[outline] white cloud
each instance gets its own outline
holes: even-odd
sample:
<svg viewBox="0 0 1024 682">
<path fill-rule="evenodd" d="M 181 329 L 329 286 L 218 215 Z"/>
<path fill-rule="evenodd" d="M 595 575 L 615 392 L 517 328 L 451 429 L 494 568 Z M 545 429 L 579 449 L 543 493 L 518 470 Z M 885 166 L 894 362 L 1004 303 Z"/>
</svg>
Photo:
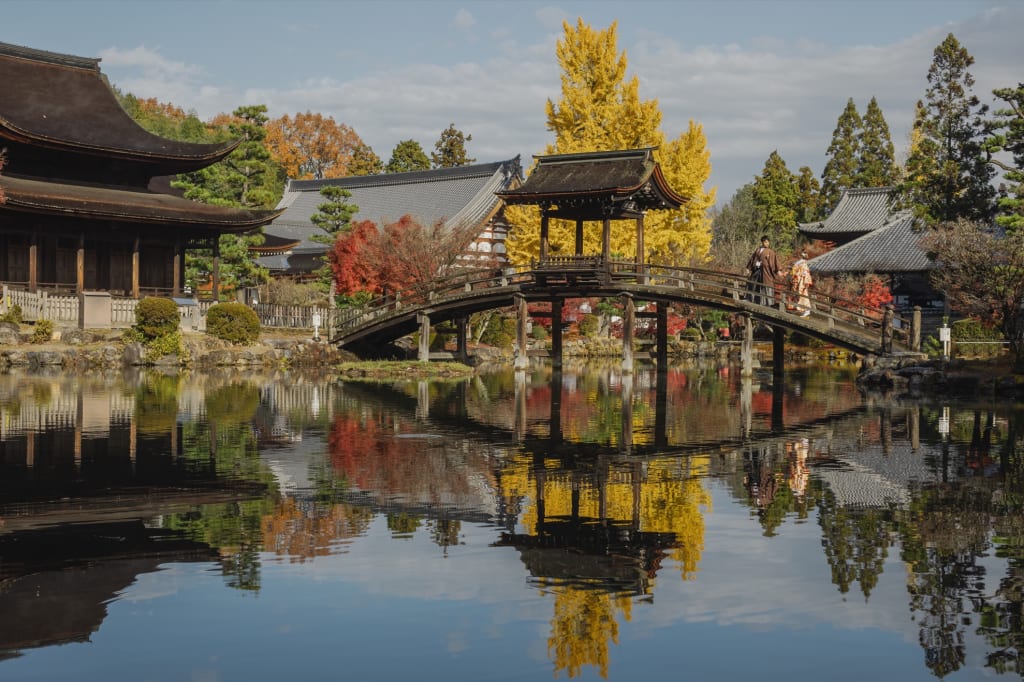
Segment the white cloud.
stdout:
<svg viewBox="0 0 1024 682">
<path fill-rule="evenodd" d="M 468 30 L 475 26 L 476 21 L 472 14 L 464 8 L 457 11 L 452 24 L 457 28 L 463 30 Z"/>
</svg>

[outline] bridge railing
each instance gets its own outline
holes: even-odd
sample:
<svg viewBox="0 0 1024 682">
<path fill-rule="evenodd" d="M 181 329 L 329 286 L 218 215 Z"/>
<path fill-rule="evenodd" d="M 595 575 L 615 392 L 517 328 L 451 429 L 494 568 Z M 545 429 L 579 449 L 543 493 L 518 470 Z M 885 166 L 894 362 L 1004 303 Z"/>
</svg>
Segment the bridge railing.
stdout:
<svg viewBox="0 0 1024 682">
<path fill-rule="evenodd" d="M 541 269 L 535 263 L 528 266 L 466 270 L 459 271 L 420 287 L 400 291 L 372 300 L 357 308 L 337 311 L 334 330 L 341 333 L 402 314 L 412 307 L 422 307 L 475 293 L 483 289 L 520 284 L 538 284 L 538 276 L 563 267 L 574 271 L 579 267 L 578 258 L 555 263 L 549 259 Z M 613 260 L 603 263 L 591 260 L 608 275 L 611 284 L 616 282 L 686 290 L 687 296 L 713 304 L 726 304 L 741 309 L 756 309 L 755 292 L 760 283 L 740 274 L 701 268 L 637 263 L 633 261 Z M 882 334 L 885 309 L 865 306 L 861 303 L 812 290 L 808 294 L 815 319 L 824 319 L 829 330 L 851 325 L 862 334 Z M 772 288 L 769 297 L 770 307 L 781 313 L 787 313 L 792 294 L 784 285 Z M 911 321 L 893 314 L 893 341 L 906 344 L 911 332 Z"/>
</svg>

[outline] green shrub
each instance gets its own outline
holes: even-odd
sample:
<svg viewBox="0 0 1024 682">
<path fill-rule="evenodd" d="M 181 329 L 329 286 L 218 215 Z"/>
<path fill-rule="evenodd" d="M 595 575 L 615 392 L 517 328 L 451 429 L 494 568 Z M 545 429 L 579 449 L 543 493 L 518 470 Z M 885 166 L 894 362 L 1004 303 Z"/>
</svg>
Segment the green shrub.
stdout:
<svg viewBox="0 0 1024 682">
<path fill-rule="evenodd" d="M 680 332 L 680 339 L 688 341 L 700 341 L 702 338 L 700 330 L 694 327 L 687 327 Z"/>
<path fill-rule="evenodd" d="M 20 306 L 16 304 L 9 307 L 9 311 L 0 317 L 0 322 L 9 322 L 17 324 L 21 324 L 23 321 L 23 312 Z"/>
<path fill-rule="evenodd" d="M 542 341 L 547 339 L 549 335 L 548 330 L 540 324 L 534 324 L 531 331 L 532 336 L 535 340 Z"/>
<path fill-rule="evenodd" d="M 208 334 L 234 344 L 251 345 L 258 340 L 260 332 L 260 324 L 258 316 L 252 309 L 241 303 L 220 303 L 211 307 L 207 314 L 206 330 Z"/>
<path fill-rule="evenodd" d="M 179 328 L 179 315 L 178 308 L 175 302 L 169 298 L 155 297 L 146 297 L 138 302 L 136 309 L 136 327 L 148 341 L 172 334 Z"/>
<path fill-rule="evenodd" d="M 599 319 L 597 315 L 587 314 L 578 322 L 579 334 L 584 337 L 592 337 L 597 334 L 599 326 Z"/>
<path fill-rule="evenodd" d="M 1002 342 L 1005 338 L 999 331 L 984 325 L 977 320 L 968 318 L 954 322 L 950 325 L 951 329 L 950 335 L 957 355 L 963 357 L 988 358 L 1000 355 L 1003 351 L 1003 344 L 993 342 Z"/>
<path fill-rule="evenodd" d="M 502 316 L 501 314 L 495 313 L 490 318 L 486 329 L 480 339 L 482 343 L 499 348 L 507 349 L 512 347 L 516 336 L 516 322 L 515 318 Z"/>
<path fill-rule="evenodd" d="M 34 344 L 41 344 L 49 342 L 53 335 L 54 328 L 52 320 L 38 320 L 35 324 L 35 328 L 30 340 Z"/>
</svg>

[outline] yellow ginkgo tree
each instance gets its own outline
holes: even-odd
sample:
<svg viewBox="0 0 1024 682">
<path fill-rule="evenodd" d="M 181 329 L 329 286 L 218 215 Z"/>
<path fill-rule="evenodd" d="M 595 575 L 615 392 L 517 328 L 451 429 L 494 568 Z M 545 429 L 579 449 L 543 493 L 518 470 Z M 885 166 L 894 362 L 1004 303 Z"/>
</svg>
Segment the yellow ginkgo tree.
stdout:
<svg viewBox="0 0 1024 682">
<path fill-rule="evenodd" d="M 712 169 L 702 126 L 690 120 L 689 129 L 667 144 L 661 129 L 662 116 L 657 100 L 640 99 L 638 76 L 626 80 L 627 56 L 617 50 L 616 22 L 604 30 L 595 30 L 579 18 L 575 27 L 563 22 L 564 35 L 555 52 L 562 70 L 560 101 L 547 101 L 547 128 L 555 134 L 555 142 L 546 147 L 545 155 L 657 147 L 655 156 L 670 187 L 689 200 L 678 211 L 654 211 L 645 216 L 645 260 L 672 265 L 706 261 L 711 241 L 711 222 L 707 212 L 714 203 L 715 189 L 703 189 Z M 507 251 L 514 264 L 525 264 L 539 255 L 539 210 L 532 206 L 509 206 L 505 215 L 512 227 Z M 636 228 L 633 220 L 612 222 L 610 251 L 616 256 L 633 260 L 636 256 Z M 549 242 L 552 252 L 572 253 L 575 241 L 575 224 L 565 221 L 551 220 Z M 601 230 L 591 226 L 584 232 L 584 253 L 601 253 Z"/>
</svg>

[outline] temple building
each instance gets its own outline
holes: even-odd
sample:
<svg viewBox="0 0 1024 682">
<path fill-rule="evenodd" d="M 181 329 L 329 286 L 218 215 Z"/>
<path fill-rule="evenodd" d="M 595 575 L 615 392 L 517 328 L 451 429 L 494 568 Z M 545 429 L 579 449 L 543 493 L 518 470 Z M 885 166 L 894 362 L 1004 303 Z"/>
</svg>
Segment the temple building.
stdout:
<svg viewBox="0 0 1024 682">
<path fill-rule="evenodd" d="M 379 227 L 408 215 L 425 227 L 440 223 L 450 230 L 459 230 L 470 236 L 460 262 L 469 267 L 501 266 L 507 262 L 505 243 L 509 229 L 502 216 L 503 201 L 495 194 L 518 186 L 524 179 L 518 157 L 504 161 L 400 173 L 315 180 L 290 180 L 278 207 L 284 213 L 264 230 L 265 242 L 254 249 L 259 256 L 257 262 L 268 269 L 272 276 L 302 280 L 310 278 L 323 262 L 328 246 L 311 238 L 315 235 L 327 234 L 310 220 L 326 200 L 319 190 L 327 186 L 342 187 L 352 195 L 345 201 L 358 208 L 350 222 L 371 221 Z"/>
<path fill-rule="evenodd" d="M 0 147 L 5 149 L 6 164 L 0 174 L 0 189 L 5 197 L 0 206 L 0 282 L 11 287 L 56 292 L 106 291 L 116 296 L 177 295 L 183 290 L 186 249 L 211 249 L 214 255 L 212 276 L 215 291 L 219 290 L 219 235 L 254 231 L 280 215 L 280 211 L 227 208 L 189 201 L 170 191 L 170 176 L 202 169 L 227 157 L 239 142 L 204 144 L 174 141 L 153 135 L 137 125 L 121 107 L 97 60 L 0 43 Z"/>
</svg>

